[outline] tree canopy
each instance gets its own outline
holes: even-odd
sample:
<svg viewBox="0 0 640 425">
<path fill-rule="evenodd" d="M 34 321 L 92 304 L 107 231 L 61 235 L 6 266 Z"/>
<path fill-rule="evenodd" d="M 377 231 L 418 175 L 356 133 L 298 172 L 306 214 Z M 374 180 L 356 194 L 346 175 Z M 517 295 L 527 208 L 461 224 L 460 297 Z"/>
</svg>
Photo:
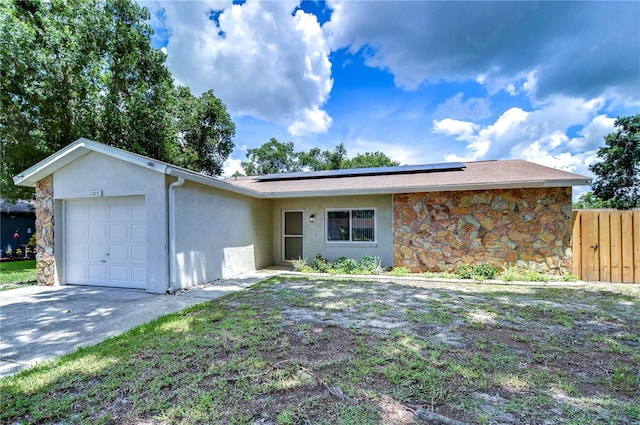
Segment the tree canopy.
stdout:
<svg viewBox="0 0 640 425">
<path fill-rule="evenodd" d="M 640 115 L 618 118 L 615 123 L 617 131 L 606 136 L 605 145 L 597 151 L 598 160 L 590 165 L 590 169 L 596 176 L 593 186 L 593 195 L 599 199 L 607 202 L 611 207 L 619 209 L 640 208 Z"/>
<path fill-rule="evenodd" d="M 150 17 L 147 9 L 130 0 L 104 0 L 98 1 L 70 0 L 12 0 L 0 3 L 0 134 L 2 162 L 0 170 L 0 193 L 7 199 L 31 198 L 32 189 L 14 187 L 11 177 L 79 138 L 84 137 L 212 175 L 221 174 L 222 164 L 234 147 L 235 127 L 224 105 L 210 90 L 197 98 L 186 87 L 175 87 L 172 77 L 165 65 L 165 54 L 151 45 L 152 30 L 148 22 Z"/>
<path fill-rule="evenodd" d="M 316 171 L 355 168 L 365 168 L 400 165 L 399 163 L 390 159 L 382 152 L 359 154 L 353 158 L 349 159 L 344 144 L 339 143 L 333 151 L 320 149 L 316 147 L 306 151 L 296 151 L 293 142 L 280 142 L 272 137 L 269 142 L 265 143 L 259 147 L 247 150 L 248 161 L 241 163 L 246 175 L 258 175 L 302 171 Z"/>
</svg>

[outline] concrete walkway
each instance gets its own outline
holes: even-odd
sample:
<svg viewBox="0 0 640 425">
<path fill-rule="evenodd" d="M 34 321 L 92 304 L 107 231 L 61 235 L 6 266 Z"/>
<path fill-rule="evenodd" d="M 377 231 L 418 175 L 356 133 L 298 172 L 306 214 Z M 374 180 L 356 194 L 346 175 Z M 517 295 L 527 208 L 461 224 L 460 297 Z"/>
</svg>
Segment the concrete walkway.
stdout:
<svg viewBox="0 0 640 425">
<path fill-rule="evenodd" d="M 33 286 L 0 292 L 0 378 L 14 373 L 22 369 L 73 351 L 83 346 L 94 345 L 109 337 L 120 334 L 134 327 L 166 314 L 179 311 L 187 307 L 220 297 L 233 292 L 243 290 L 260 281 L 279 273 L 274 269 L 245 275 L 236 279 L 222 280 L 195 290 L 174 295 L 156 295 L 140 290 L 82 286 L 65 286 L 53 287 Z"/>
</svg>

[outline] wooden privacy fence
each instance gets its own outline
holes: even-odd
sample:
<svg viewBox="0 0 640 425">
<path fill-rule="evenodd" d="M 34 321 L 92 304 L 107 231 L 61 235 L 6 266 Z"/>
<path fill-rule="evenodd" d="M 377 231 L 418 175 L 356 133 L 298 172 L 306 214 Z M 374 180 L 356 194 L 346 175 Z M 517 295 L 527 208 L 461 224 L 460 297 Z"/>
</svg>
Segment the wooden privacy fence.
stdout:
<svg viewBox="0 0 640 425">
<path fill-rule="evenodd" d="M 573 212 L 573 232 L 572 237 L 573 273 L 580 279 L 586 281 L 621 282 L 626 283 L 640 283 L 640 210 L 625 211 L 613 210 L 578 210 Z"/>
</svg>

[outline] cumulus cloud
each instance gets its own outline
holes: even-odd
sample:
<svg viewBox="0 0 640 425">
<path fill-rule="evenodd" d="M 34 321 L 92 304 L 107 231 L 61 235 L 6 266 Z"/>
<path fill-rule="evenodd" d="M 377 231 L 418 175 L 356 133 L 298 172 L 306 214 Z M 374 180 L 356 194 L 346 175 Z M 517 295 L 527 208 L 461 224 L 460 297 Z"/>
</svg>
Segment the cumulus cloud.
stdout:
<svg viewBox="0 0 640 425">
<path fill-rule="evenodd" d="M 518 158 L 585 175 L 591 176 L 588 166 L 595 158 L 596 149 L 604 144 L 604 137 L 614 130 L 613 124 L 615 120 L 598 113 L 604 101 L 598 98 L 590 100 L 562 97 L 557 97 L 538 109 L 527 111 L 521 108 L 511 108 L 504 112 L 495 122 L 482 126 L 469 122 L 446 119 L 434 122 L 431 132 L 449 135 L 465 143 L 465 154 L 449 154 L 444 158 L 449 161 L 472 161 L 476 160 Z M 567 133 L 574 127 L 582 128 L 571 139 Z"/>
<path fill-rule="evenodd" d="M 354 54 L 364 54 L 367 65 L 392 72 L 397 86 L 413 90 L 425 82 L 472 80 L 487 84 L 493 90 L 499 87 L 513 94 L 523 91 L 531 92 L 537 99 L 544 100 L 555 94 L 596 97 L 608 92 L 623 102 L 637 105 L 639 100 L 640 64 L 637 57 L 640 50 L 640 2 L 352 2 L 344 0 L 332 0 L 328 3 L 334 10 L 331 20 L 325 26 L 333 49 L 346 48 Z"/>
<path fill-rule="evenodd" d="M 163 1 L 148 5 L 154 14 L 154 25 L 167 35 L 167 64 L 178 83 L 188 86 L 197 94 L 212 88 L 234 115 L 246 115 L 283 124 L 295 135 L 326 131 L 331 124 L 331 118 L 323 108 L 332 88 L 330 53 L 323 31 L 316 17 L 297 8 L 298 1 L 248 2 L 241 5 L 226 1 L 208 2 L 204 1 L 190 2 Z"/>
<path fill-rule="evenodd" d="M 464 100 L 464 93 L 460 92 L 454 96 L 445 100 L 444 102 L 439 105 L 434 113 L 434 117 L 449 117 L 457 119 L 468 119 L 477 120 L 489 117 L 491 114 L 490 103 L 487 99 L 474 97 Z"/>
</svg>

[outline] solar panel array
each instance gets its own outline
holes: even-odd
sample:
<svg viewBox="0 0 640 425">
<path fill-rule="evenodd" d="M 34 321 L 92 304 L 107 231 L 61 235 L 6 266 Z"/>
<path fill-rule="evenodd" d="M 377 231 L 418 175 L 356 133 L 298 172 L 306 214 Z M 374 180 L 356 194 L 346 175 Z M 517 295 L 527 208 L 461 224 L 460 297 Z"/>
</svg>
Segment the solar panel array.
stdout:
<svg viewBox="0 0 640 425">
<path fill-rule="evenodd" d="M 258 181 L 296 180 L 307 179 L 317 179 L 343 177 L 350 177 L 380 175 L 401 174 L 408 174 L 451 171 L 460 171 L 464 169 L 465 165 L 459 162 L 413 165 L 382 167 L 350 169 L 329 170 L 305 172 L 281 173 L 256 176 L 253 178 Z"/>
</svg>

